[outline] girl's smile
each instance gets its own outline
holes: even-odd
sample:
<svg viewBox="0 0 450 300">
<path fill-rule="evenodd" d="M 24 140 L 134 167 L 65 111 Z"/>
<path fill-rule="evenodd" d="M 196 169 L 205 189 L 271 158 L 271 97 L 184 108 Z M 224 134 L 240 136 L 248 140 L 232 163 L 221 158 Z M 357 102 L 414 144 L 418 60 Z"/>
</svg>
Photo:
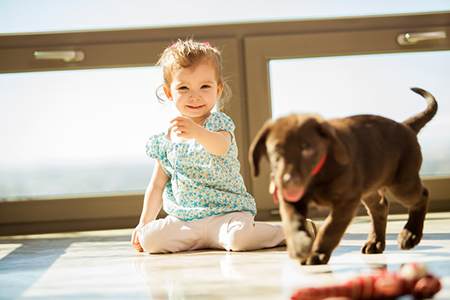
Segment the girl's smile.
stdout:
<svg viewBox="0 0 450 300">
<path fill-rule="evenodd" d="M 193 106 L 191 105 L 186 105 L 188 108 L 193 109 L 199 109 L 205 107 L 206 105 Z"/>
</svg>

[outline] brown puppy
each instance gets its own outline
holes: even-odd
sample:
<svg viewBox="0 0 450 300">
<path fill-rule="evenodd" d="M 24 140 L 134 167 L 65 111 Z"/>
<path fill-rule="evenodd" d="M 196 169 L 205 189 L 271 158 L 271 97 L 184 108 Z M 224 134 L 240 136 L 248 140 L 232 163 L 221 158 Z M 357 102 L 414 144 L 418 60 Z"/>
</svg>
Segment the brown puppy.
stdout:
<svg viewBox="0 0 450 300">
<path fill-rule="evenodd" d="M 250 160 L 256 177 L 259 173 L 259 162 L 262 156 L 268 157 L 271 168 L 271 184 L 270 191 L 279 202 L 282 220 L 287 242 L 288 251 L 291 257 L 299 258 L 303 264 L 326 264 L 356 212 L 361 200 L 365 206 L 371 218 L 372 229 L 365 244 L 362 249 L 363 253 L 383 253 L 385 246 L 385 236 L 388 207 L 387 199 L 397 201 L 409 209 L 409 219 L 397 239 L 401 249 L 409 249 L 420 243 L 428 201 L 428 191 L 422 184 L 419 175 L 422 159 L 420 147 L 416 136 L 419 131 L 437 113 L 437 104 L 433 96 L 426 91 L 418 88 L 411 89 L 425 98 L 428 103 L 427 109 L 401 123 L 377 115 L 361 115 L 329 120 L 324 120 L 317 116 L 305 115 L 291 115 L 267 122 L 256 136 L 250 148 Z M 312 202 L 330 207 L 330 213 L 313 241 L 305 229 L 308 206 Z"/>
</svg>

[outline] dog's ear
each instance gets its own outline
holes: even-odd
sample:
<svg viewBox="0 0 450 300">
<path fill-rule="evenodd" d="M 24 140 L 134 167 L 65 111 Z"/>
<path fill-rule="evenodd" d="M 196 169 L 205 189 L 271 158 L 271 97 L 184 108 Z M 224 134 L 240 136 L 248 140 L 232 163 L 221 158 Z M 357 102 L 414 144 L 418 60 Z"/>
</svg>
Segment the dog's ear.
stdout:
<svg viewBox="0 0 450 300">
<path fill-rule="evenodd" d="M 325 121 L 321 121 L 323 122 L 320 122 L 320 132 L 330 140 L 330 146 L 333 152 L 335 158 L 337 162 L 343 165 L 348 164 L 350 161 L 350 156 L 347 150 L 347 149 L 342 141 L 337 135 L 335 128 L 332 125 Z"/>
<path fill-rule="evenodd" d="M 267 136 L 271 129 L 273 122 L 274 121 L 268 120 L 259 131 L 256 135 L 252 142 L 250 146 L 249 153 L 249 160 L 255 177 L 259 175 L 259 163 L 262 156 L 267 157 L 266 140 Z"/>
</svg>

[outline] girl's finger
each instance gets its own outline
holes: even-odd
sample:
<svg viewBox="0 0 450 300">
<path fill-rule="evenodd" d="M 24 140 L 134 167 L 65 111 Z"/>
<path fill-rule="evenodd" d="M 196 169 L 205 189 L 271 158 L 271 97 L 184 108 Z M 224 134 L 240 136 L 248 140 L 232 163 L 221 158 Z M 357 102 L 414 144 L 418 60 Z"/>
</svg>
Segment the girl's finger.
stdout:
<svg viewBox="0 0 450 300">
<path fill-rule="evenodd" d="M 135 229 L 132 234 L 132 237 L 131 242 L 134 244 L 139 243 L 138 236 L 136 229 Z"/>
<path fill-rule="evenodd" d="M 182 130 L 186 127 L 182 125 L 177 124 L 179 125 L 175 125 L 171 127 L 173 131 L 174 130 L 177 131 L 178 130 Z"/>
<path fill-rule="evenodd" d="M 143 252 L 143 249 L 140 244 L 133 244 L 134 249 L 138 251 L 139 252 Z"/>
<path fill-rule="evenodd" d="M 176 118 L 171 120 L 170 123 L 171 124 L 177 124 L 185 122 L 185 120 L 183 118 L 179 117 Z"/>
<path fill-rule="evenodd" d="M 136 235 L 133 240 L 132 243 L 135 248 L 135 245 L 139 245 L 140 244 L 139 241 L 137 237 L 137 235 Z"/>
</svg>

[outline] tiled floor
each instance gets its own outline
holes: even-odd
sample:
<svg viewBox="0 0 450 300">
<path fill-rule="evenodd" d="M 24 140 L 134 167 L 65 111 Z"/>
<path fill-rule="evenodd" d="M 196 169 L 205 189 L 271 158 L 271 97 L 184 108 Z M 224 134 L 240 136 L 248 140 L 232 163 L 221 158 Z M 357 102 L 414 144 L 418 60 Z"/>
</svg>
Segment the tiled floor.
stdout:
<svg viewBox="0 0 450 300">
<path fill-rule="evenodd" d="M 424 238 L 419 246 L 409 251 L 400 251 L 396 244 L 396 235 L 405 223 L 405 215 L 391 216 L 388 226 L 388 239 L 386 253 L 379 255 L 362 255 L 359 250 L 365 240 L 369 225 L 365 217 L 356 218 L 327 266 L 301 266 L 295 261 L 288 258 L 285 248 L 277 248 L 263 251 L 227 253 L 220 251 L 202 251 L 178 254 L 162 255 L 137 254 L 128 243 L 131 230 L 119 230 L 0 238 L 0 299 L 94 299 L 99 298 L 120 299 L 288 299 L 297 287 L 341 281 L 383 265 L 394 271 L 404 262 L 425 262 L 430 271 L 442 278 L 443 289 L 435 299 L 450 299 L 450 213 L 434 213 L 427 216 Z"/>
</svg>

